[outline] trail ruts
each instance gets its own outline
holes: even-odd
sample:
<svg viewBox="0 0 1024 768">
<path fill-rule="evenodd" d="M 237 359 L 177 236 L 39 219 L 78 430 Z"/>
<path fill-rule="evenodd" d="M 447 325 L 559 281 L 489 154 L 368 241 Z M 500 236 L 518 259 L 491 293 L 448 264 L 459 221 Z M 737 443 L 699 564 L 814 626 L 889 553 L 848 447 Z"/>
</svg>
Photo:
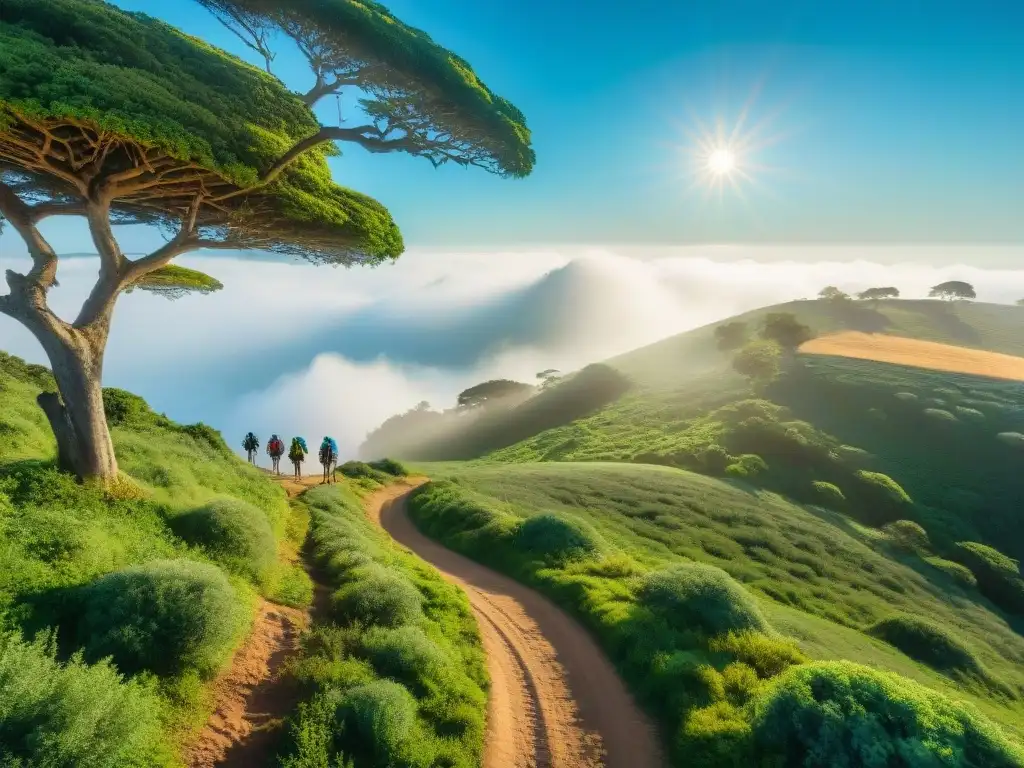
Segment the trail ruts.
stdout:
<svg viewBox="0 0 1024 768">
<path fill-rule="evenodd" d="M 369 513 L 393 538 L 439 569 L 446 579 L 464 588 L 478 621 L 492 681 L 484 768 L 653 768 L 664 765 L 654 729 L 635 703 L 617 674 L 586 630 L 544 597 L 516 582 L 451 551 L 417 531 L 406 513 L 407 486 L 383 490 L 370 499 Z"/>
</svg>

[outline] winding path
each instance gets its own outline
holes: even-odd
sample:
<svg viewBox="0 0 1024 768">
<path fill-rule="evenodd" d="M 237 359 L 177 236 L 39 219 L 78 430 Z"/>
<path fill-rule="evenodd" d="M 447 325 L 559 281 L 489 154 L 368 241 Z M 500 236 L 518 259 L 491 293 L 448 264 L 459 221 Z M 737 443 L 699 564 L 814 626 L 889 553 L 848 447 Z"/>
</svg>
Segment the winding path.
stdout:
<svg viewBox="0 0 1024 768">
<path fill-rule="evenodd" d="M 418 532 L 407 514 L 408 485 L 382 489 L 369 500 L 368 514 L 401 544 L 437 568 L 447 580 L 460 586 L 467 594 L 479 624 L 492 684 L 488 716 L 488 731 L 483 768 L 659 768 L 664 765 L 654 728 L 636 705 L 615 670 L 585 629 L 543 596 L 522 585 L 448 549 Z"/>
</svg>

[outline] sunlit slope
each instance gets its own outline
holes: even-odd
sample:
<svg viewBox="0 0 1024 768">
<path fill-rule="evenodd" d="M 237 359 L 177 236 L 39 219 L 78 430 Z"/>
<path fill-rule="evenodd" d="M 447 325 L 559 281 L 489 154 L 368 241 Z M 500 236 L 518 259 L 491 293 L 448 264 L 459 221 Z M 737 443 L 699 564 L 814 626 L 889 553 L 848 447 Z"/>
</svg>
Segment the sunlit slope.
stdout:
<svg viewBox="0 0 1024 768">
<path fill-rule="evenodd" d="M 1024 356 L 1024 308 L 997 304 L 909 300 L 880 301 L 875 304 L 864 302 L 831 302 L 816 300 L 793 302 L 762 308 L 674 336 L 606 361 L 644 386 L 673 386 L 683 378 L 727 364 L 729 358 L 715 348 L 713 333 L 715 327 L 723 322 L 735 320 L 746 322 L 753 329 L 765 315 L 771 312 L 790 312 L 820 335 L 849 331 L 886 334 L 1008 354 Z"/>
</svg>

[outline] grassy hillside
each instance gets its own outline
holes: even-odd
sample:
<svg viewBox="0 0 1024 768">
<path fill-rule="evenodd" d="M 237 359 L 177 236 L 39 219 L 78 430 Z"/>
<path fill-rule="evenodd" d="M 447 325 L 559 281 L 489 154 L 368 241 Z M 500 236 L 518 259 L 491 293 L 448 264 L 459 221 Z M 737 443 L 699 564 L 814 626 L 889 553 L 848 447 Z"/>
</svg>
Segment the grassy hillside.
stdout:
<svg viewBox="0 0 1024 768">
<path fill-rule="evenodd" d="M 888 334 L 1024 356 L 1024 307 L 980 303 L 946 302 L 934 300 L 888 300 L 875 303 L 812 300 L 791 302 L 758 309 L 729 319 L 745 322 L 753 329 L 767 313 L 790 312 L 820 335 L 847 330 Z M 713 331 L 724 320 L 674 336 L 614 358 L 606 362 L 633 379 L 636 384 L 649 387 L 674 386 L 684 377 L 722 366 L 728 359 L 715 348 Z"/>
<path fill-rule="evenodd" d="M 0 764 L 9 765 L 149 766 L 178 764 L 177 749 L 183 738 L 205 721 L 211 702 L 207 686 L 248 631 L 257 594 L 294 603 L 309 599 L 308 581 L 281 560 L 305 533 L 294 525 L 283 491 L 232 453 L 218 433 L 202 425 L 180 426 L 152 412 L 141 399 L 120 390 L 106 390 L 104 398 L 122 471 L 122 479 L 107 491 L 79 485 L 53 467 L 55 445 L 34 396 L 50 383 L 48 371 L 0 354 Z"/>
<path fill-rule="evenodd" d="M 1007 616 L 970 585 L 969 573 L 936 557 L 927 539 L 907 525 L 878 531 L 820 507 L 798 505 L 735 480 L 714 479 L 667 467 L 595 463 L 545 463 L 495 466 L 439 465 L 430 468 L 436 480 L 413 496 L 413 516 L 420 527 L 449 546 L 540 588 L 574 612 L 593 630 L 642 701 L 659 716 L 677 765 L 1024 765 L 1024 622 Z M 861 752 L 856 732 L 871 732 L 872 756 Z M 830 710 L 846 714 L 830 725 L 821 715 Z"/>
</svg>

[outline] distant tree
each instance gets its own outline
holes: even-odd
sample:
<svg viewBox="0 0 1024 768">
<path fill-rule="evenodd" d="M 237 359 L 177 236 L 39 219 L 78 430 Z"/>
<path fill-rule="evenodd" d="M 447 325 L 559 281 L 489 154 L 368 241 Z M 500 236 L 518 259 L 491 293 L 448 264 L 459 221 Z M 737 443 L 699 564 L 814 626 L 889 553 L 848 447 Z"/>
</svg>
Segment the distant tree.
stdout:
<svg viewBox="0 0 1024 768">
<path fill-rule="evenodd" d="M 929 297 L 938 298 L 945 300 L 972 300 L 976 298 L 975 290 L 971 284 L 961 281 L 948 281 L 932 287 L 929 293 Z"/>
<path fill-rule="evenodd" d="M 558 382 L 562 377 L 561 373 L 556 369 L 547 369 L 536 374 L 536 378 L 540 381 L 539 385 L 541 390 L 546 390 Z"/>
<path fill-rule="evenodd" d="M 892 299 L 899 298 L 901 292 L 895 287 L 874 287 L 861 292 L 857 294 L 857 299 L 873 302 L 884 299 Z"/>
<path fill-rule="evenodd" d="M 500 379 L 487 381 L 469 388 L 460 393 L 457 398 L 457 403 L 460 408 L 471 408 L 480 406 L 486 403 L 506 399 L 510 397 L 527 395 L 534 390 L 533 386 L 528 384 L 511 380 Z"/>
<path fill-rule="evenodd" d="M 782 352 L 779 344 L 772 340 L 762 339 L 750 342 L 738 351 L 734 357 L 732 363 L 733 369 L 749 379 L 754 383 L 768 383 L 777 377 L 780 371 L 780 360 Z"/>
<path fill-rule="evenodd" d="M 412 410 L 414 412 L 423 412 L 431 410 L 431 404 L 427 401 L 424 400 L 419 402 Z"/>
<path fill-rule="evenodd" d="M 783 352 L 793 352 L 802 344 L 815 336 L 810 327 L 802 323 L 791 313 L 776 312 L 767 314 L 763 322 L 760 335 L 762 339 L 775 342 Z"/>
<path fill-rule="evenodd" d="M 820 299 L 828 301 L 842 301 L 849 300 L 851 297 L 846 293 L 834 286 L 827 286 L 821 290 L 818 295 Z"/>
<path fill-rule="evenodd" d="M 747 341 L 748 331 L 747 323 L 740 321 L 734 321 L 715 327 L 714 334 L 717 348 L 722 351 L 729 351 L 740 348 Z"/>
</svg>

